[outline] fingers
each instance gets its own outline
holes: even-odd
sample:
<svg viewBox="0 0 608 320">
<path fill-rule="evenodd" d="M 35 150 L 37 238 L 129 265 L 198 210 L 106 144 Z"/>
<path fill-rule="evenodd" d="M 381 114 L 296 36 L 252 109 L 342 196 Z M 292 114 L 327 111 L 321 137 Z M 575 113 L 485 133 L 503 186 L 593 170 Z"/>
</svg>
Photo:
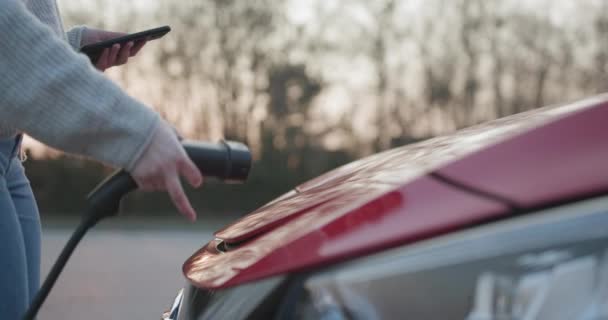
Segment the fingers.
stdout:
<svg viewBox="0 0 608 320">
<path fill-rule="evenodd" d="M 143 191 L 149 192 L 158 191 L 167 191 L 173 203 L 180 213 L 191 221 L 196 221 L 196 213 L 187 197 L 180 181 L 177 170 L 172 173 L 164 172 L 164 175 L 149 175 L 141 177 L 139 176 L 133 176 L 139 188 Z"/>
<path fill-rule="evenodd" d="M 199 170 L 189 158 L 184 154 L 183 159 L 175 161 L 173 169 L 166 167 L 156 174 L 143 172 L 132 175 L 140 189 L 147 192 L 160 191 L 167 191 L 173 203 L 180 213 L 191 221 L 196 221 L 196 213 L 185 193 L 179 178 L 181 174 L 193 186 L 197 187 L 201 185 L 203 178 Z"/>
<path fill-rule="evenodd" d="M 144 39 L 136 42 L 131 42 L 119 44 L 117 43 L 111 47 L 104 50 L 100 56 L 94 64 L 97 69 L 104 71 L 109 68 L 127 63 L 129 58 L 136 55 L 146 43 L 148 39 Z M 82 44 L 85 45 L 99 42 L 101 41 L 115 39 L 127 35 L 126 33 L 118 32 L 113 32 L 102 30 L 87 28 L 83 34 Z"/>
<path fill-rule="evenodd" d="M 104 49 L 98 59 L 95 66 L 98 70 L 103 71 L 108 68 L 109 64 L 108 63 L 108 59 L 110 52 L 110 50 L 108 49 Z"/>
<path fill-rule="evenodd" d="M 110 49 L 105 49 L 95 65 L 97 69 L 103 71 L 114 66 L 118 66 L 126 64 L 128 62 L 129 58 L 137 54 L 138 51 L 145 45 L 146 41 L 145 40 L 137 43 L 129 42 L 123 46 L 117 44 L 113 45 Z"/>
<path fill-rule="evenodd" d="M 117 56 L 117 60 L 116 60 L 114 65 L 121 65 L 126 64 L 130 56 L 130 52 L 133 46 L 133 42 L 128 42 L 125 46 L 121 48 Z"/>
<path fill-rule="evenodd" d="M 111 47 L 110 52 L 108 57 L 109 67 L 117 65 L 116 64 L 117 58 L 120 51 L 121 47 L 119 44 L 115 44 Z"/>
<path fill-rule="evenodd" d="M 175 174 L 167 177 L 167 190 L 174 204 L 181 213 L 187 218 L 192 221 L 196 221 L 196 214 L 191 204 L 184 191 L 178 176 L 179 175 Z"/>
<path fill-rule="evenodd" d="M 191 186 L 196 187 L 196 188 L 201 186 L 203 181 L 203 177 L 200 171 L 192 161 L 191 159 L 184 155 L 184 158 L 178 162 L 178 166 L 179 174 L 185 178 Z"/>
<path fill-rule="evenodd" d="M 156 177 L 133 177 L 137 184 L 139 189 L 146 192 L 163 191 L 166 189 L 165 184 L 163 180 Z"/>
<path fill-rule="evenodd" d="M 147 40 L 143 40 L 137 41 L 131 50 L 130 55 L 132 57 L 134 56 L 144 47 L 148 40 L 146 39 Z"/>
<path fill-rule="evenodd" d="M 190 202 L 185 193 L 180 180 L 181 175 L 192 185 L 196 187 L 201 186 L 203 178 L 201 173 L 194 163 L 190 160 L 181 144 L 177 140 L 172 127 L 165 123 L 155 131 L 152 141 L 134 167 L 130 172 L 140 188 L 146 191 L 157 191 L 166 190 L 175 206 L 184 216 L 193 221 L 196 219 L 196 214 Z"/>
<path fill-rule="evenodd" d="M 116 44 L 111 47 L 111 48 L 102 50 L 102 53 L 96 63 L 95 66 L 98 70 L 103 71 L 104 71 L 109 68 L 116 65 L 117 57 L 118 54 L 120 50 L 120 45 Z"/>
</svg>

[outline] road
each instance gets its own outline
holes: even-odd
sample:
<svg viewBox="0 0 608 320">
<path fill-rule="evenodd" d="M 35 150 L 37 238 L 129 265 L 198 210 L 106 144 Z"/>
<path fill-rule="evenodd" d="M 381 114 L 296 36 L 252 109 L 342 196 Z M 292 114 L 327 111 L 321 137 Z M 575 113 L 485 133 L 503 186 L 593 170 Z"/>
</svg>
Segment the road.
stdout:
<svg viewBox="0 0 608 320">
<path fill-rule="evenodd" d="M 60 320 L 83 319 L 96 320 L 119 319 L 159 319 L 161 312 L 169 306 L 178 290 L 184 283 L 181 273 L 182 262 L 212 237 L 211 230 L 186 230 L 173 228 L 168 231 L 157 228 L 152 230 L 126 230 L 104 229 L 91 231 L 77 249 L 40 312 L 39 318 L 47 320 Z M 60 229 L 50 228 L 43 231 L 43 242 L 42 273 L 44 277 L 72 231 L 64 227 Z"/>
</svg>

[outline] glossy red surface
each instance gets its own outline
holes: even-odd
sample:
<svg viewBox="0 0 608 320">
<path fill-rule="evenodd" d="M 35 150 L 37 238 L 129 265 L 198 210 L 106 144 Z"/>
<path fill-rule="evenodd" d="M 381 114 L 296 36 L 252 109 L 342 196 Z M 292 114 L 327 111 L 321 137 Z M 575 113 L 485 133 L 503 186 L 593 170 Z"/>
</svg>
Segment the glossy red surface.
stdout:
<svg viewBox="0 0 608 320">
<path fill-rule="evenodd" d="M 290 220 L 310 208 L 350 191 L 351 185 L 358 184 L 378 183 L 394 186 L 401 186 L 450 162 L 472 153 L 486 146 L 509 137 L 550 120 L 552 116 L 546 116 L 542 110 L 499 120 L 464 130 L 451 135 L 434 138 L 418 143 L 380 153 L 348 164 L 301 185 L 296 188 L 297 193 L 292 193 L 257 210 L 216 233 L 216 237 L 232 243 L 241 241 L 267 231 Z M 373 200 L 378 194 L 363 192 L 361 202 Z"/>
<path fill-rule="evenodd" d="M 593 108 L 576 112 L 565 118 L 481 151 L 447 165 L 439 170 L 441 174 L 470 186 L 508 198 L 523 208 L 537 206 L 549 202 L 589 194 L 608 191 L 608 103 L 601 102 Z"/>
<path fill-rule="evenodd" d="M 405 241 L 431 236 L 445 230 L 468 224 L 484 217 L 492 216 L 505 212 L 505 208 L 500 205 L 445 186 L 433 179 L 422 177 L 403 187 L 396 187 L 383 184 L 353 184 L 347 187 L 349 192 L 311 209 L 286 223 L 276 227 L 270 232 L 265 233 L 227 253 L 219 253 L 211 246 L 202 249 L 189 259 L 184 266 L 185 276 L 196 285 L 208 288 L 221 288 L 271 275 L 304 268 L 362 253 L 369 252 Z M 375 200 L 366 199 L 375 194 Z"/>
<path fill-rule="evenodd" d="M 542 202 L 602 189 L 606 184 L 606 175 L 601 165 L 608 163 L 608 148 L 599 144 L 608 139 L 608 124 L 603 130 L 600 123 L 608 121 L 608 110 L 603 103 L 605 96 L 559 108 L 543 109 L 503 119 L 462 131 L 450 136 L 441 137 L 378 154 L 344 166 L 298 187 L 297 191 L 263 207 L 252 214 L 217 232 L 216 236 L 229 243 L 244 242 L 226 253 L 216 251 L 214 241 L 193 255 L 183 266 L 184 275 L 195 285 L 208 288 L 222 288 L 272 275 L 326 264 L 430 237 L 509 212 L 502 204 L 455 188 L 426 174 L 434 171 L 481 188 L 489 188 L 526 205 L 536 205 Z M 552 156 L 547 166 L 541 161 Z"/>
</svg>

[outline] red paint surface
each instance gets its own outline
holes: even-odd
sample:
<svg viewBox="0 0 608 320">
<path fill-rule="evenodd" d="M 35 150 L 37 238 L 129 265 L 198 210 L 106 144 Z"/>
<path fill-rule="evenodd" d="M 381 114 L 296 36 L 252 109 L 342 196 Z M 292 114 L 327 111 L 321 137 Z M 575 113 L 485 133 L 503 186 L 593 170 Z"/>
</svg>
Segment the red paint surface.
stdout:
<svg viewBox="0 0 608 320">
<path fill-rule="evenodd" d="M 288 194 L 258 210 L 215 233 L 216 237 L 232 243 L 241 241 L 270 230 L 281 224 L 286 222 L 305 212 L 310 208 L 350 191 L 352 187 L 358 184 L 384 184 L 397 187 L 405 185 L 414 179 L 433 171 L 452 161 L 463 157 L 487 146 L 548 121 L 556 115 L 548 116 L 541 109 L 537 111 L 495 121 L 461 131 L 451 135 L 434 138 L 418 143 L 380 153 L 345 165 L 297 187 L 298 193 Z M 363 192 L 360 199 L 363 203 L 375 199 L 378 195 L 372 192 L 368 194 Z"/>
<path fill-rule="evenodd" d="M 314 208 L 242 245 L 235 250 L 224 253 L 217 252 L 212 245 L 201 249 L 186 262 L 183 269 L 187 278 L 198 286 L 209 288 L 221 288 L 289 271 L 297 270 L 396 245 L 404 241 L 410 241 L 431 236 L 450 229 L 505 212 L 505 208 L 496 203 L 481 199 L 446 186 L 433 179 L 422 177 L 401 188 L 387 185 L 356 185 L 343 195 Z M 365 200 L 372 194 L 376 196 L 372 201 Z"/>
<path fill-rule="evenodd" d="M 536 129 L 497 145 L 488 148 L 447 165 L 438 171 L 443 175 L 476 188 L 510 199 L 522 207 L 531 207 L 562 199 L 600 192 L 608 191 L 608 103 L 600 103 L 594 108 L 574 113 L 566 118 Z"/>
<path fill-rule="evenodd" d="M 429 172 L 437 171 L 451 178 L 513 199 L 523 205 L 535 205 L 598 190 L 608 186 L 608 180 L 605 168 L 608 163 L 608 107 L 603 102 L 607 97 L 599 97 L 564 107 L 538 110 L 510 117 L 441 137 L 378 154 L 346 165 L 296 188 L 299 194 L 291 194 L 261 208 L 252 214 L 217 232 L 216 236 L 230 243 L 248 240 L 228 253 L 217 252 L 213 243 L 194 254 L 183 266 L 184 275 L 195 285 L 210 288 L 221 288 L 273 275 L 331 263 L 445 233 L 478 221 L 508 213 L 508 209 L 497 203 L 454 188 L 427 176 Z"/>
</svg>

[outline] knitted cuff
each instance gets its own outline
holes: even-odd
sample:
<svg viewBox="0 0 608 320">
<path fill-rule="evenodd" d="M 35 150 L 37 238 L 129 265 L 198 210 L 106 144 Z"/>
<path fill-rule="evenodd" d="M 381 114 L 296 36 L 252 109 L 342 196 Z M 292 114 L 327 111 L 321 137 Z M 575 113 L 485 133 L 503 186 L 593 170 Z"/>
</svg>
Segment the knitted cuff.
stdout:
<svg viewBox="0 0 608 320">
<path fill-rule="evenodd" d="M 163 124 L 163 121 L 158 114 L 154 112 L 153 114 L 154 118 L 144 132 L 145 134 L 139 145 L 133 152 L 126 165 L 122 168 L 129 172 L 132 172 L 144 153 L 148 148 L 151 143 L 157 132 Z"/>
<path fill-rule="evenodd" d="M 70 45 L 75 51 L 79 51 L 81 47 L 82 36 L 86 29 L 87 29 L 86 26 L 77 26 L 68 31 L 66 34 L 68 42 Z"/>
</svg>

